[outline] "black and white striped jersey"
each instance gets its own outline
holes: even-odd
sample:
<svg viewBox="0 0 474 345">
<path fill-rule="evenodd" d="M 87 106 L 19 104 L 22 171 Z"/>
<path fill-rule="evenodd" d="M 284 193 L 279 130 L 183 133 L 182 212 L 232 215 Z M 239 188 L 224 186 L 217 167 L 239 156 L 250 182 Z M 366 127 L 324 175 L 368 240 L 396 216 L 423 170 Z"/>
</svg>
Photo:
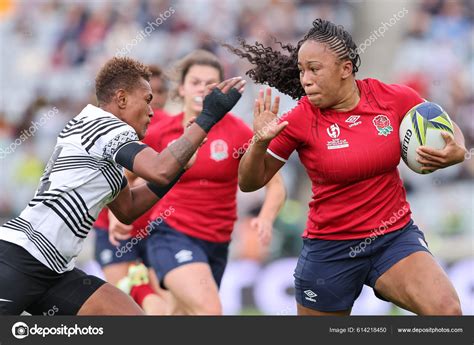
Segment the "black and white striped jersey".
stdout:
<svg viewBox="0 0 474 345">
<path fill-rule="evenodd" d="M 58 273 L 73 270 L 76 258 L 82 248 L 83 242 L 102 208 L 117 196 L 126 183 L 122 167 L 114 162 L 115 154 L 126 144 L 140 140 L 133 128 L 110 113 L 92 105 L 87 105 L 81 113 L 71 120 L 60 133 L 53 153 L 46 167 L 35 195 L 20 215 L 0 227 L 0 239 L 17 244 L 25 249 L 46 266 Z"/>
</svg>

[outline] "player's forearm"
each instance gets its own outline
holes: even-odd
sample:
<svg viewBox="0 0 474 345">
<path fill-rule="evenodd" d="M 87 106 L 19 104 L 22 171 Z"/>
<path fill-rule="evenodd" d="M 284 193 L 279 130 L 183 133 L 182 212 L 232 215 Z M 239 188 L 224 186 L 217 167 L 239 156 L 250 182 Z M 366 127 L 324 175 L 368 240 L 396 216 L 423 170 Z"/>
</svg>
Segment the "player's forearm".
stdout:
<svg viewBox="0 0 474 345">
<path fill-rule="evenodd" d="M 130 224 L 138 218 L 145 213 L 158 202 L 160 198 L 153 192 L 150 189 L 146 184 L 142 184 L 142 185 L 131 188 L 131 201 L 129 210 L 128 214 L 128 218 L 126 224 Z"/>
<path fill-rule="evenodd" d="M 130 224 L 156 204 L 179 180 L 185 170 L 181 170 L 175 178 L 166 186 L 158 186 L 149 182 L 131 188 L 127 185 L 122 191 L 117 198 L 108 205 L 109 208 L 114 214 L 119 221 L 125 224 Z"/>
<path fill-rule="evenodd" d="M 265 199 L 260 212 L 259 217 L 269 220 L 273 223 L 275 220 L 285 201 L 286 197 L 286 192 L 282 177 L 280 173 L 276 173 L 273 177 L 266 185 L 266 192 Z"/>
<path fill-rule="evenodd" d="M 239 166 L 238 174 L 239 186 L 242 191 L 249 192 L 257 190 L 265 185 L 265 168 L 266 170 L 265 162 L 266 150 L 269 144 L 265 143 L 255 142 L 244 155 L 241 159 Z"/>
<path fill-rule="evenodd" d="M 130 224 L 152 207 L 160 198 L 145 184 L 131 188 L 127 185 L 116 198 L 112 202 L 108 204 L 108 207 L 119 221 L 125 224 Z"/>
<path fill-rule="evenodd" d="M 194 124 L 185 130 L 184 134 L 160 153 L 157 153 L 148 148 L 137 154 L 133 167 L 134 173 L 146 180 L 153 183 L 158 186 L 166 186 L 180 173 L 196 151 L 205 138 L 207 133 L 197 125 Z"/>
</svg>

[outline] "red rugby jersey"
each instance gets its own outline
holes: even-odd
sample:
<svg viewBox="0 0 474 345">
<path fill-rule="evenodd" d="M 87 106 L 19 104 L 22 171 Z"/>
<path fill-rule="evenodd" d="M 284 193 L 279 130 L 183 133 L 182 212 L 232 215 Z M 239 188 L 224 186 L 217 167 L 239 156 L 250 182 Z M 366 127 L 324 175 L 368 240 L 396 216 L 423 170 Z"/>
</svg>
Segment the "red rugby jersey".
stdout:
<svg viewBox="0 0 474 345">
<path fill-rule="evenodd" d="M 133 237 L 140 233 L 143 237 L 147 236 L 147 231 L 145 230 L 147 226 L 152 213 L 152 209 L 150 209 L 133 223 L 133 229 L 131 235 Z M 104 207 L 101 211 L 94 225 L 95 229 L 104 230 L 108 231 L 109 226 L 108 209 Z"/>
<path fill-rule="evenodd" d="M 214 126 L 208 134 L 206 143 L 199 149 L 196 162 L 181 178 L 179 182 L 157 203 L 152 212 L 152 219 L 165 216 L 165 221 L 174 228 L 188 235 L 211 242 L 229 242 L 236 217 L 236 198 L 238 170 L 239 161 L 254 133 L 242 120 L 228 113 L 221 121 Z M 176 116 L 163 117 L 149 128 L 149 134 L 144 141 L 149 146 L 160 152 L 172 142 L 183 134 L 183 128 L 182 121 L 185 114 L 181 113 Z"/>
<path fill-rule="evenodd" d="M 409 222 L 411 212 L 397 167 L 401 156 L 399 138 L 399 126 L 407 110 L 424 101 L 417 93 L 406 86 L 385 84 L 375 79 L 356 80 L 362 98 L 353 110 L 346 112 L 340 112 L 332 110 L 321 110 L 313 106 L 306 97 L 302 98 L 296 107 L 281 117 L 290 123 L 285 130 L 271 142 L 267 152 L 279 160 L 286 161 L 292 152 L 296 150 L 312 182 L 312 199 L 309 205 L 309 214 L 307 224 L 303 237 L 335 240 L 358 239 L 390 232 L 401 228 Z"/>
</svg>

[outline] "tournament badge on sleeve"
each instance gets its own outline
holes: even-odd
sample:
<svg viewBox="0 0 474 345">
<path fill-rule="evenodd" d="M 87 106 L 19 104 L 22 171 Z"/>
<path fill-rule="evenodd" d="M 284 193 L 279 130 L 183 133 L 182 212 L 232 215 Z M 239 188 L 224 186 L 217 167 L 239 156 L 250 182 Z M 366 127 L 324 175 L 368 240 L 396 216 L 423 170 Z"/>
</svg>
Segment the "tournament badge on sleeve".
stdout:
<svg viewBox="0 0 474 345">
<path fill-rule="evenodd" d="M 219 139 L 212 141 L 210 145 L 210 157 L 217 162 L 218 162 L 227 158 L 228 158 L 228 147 L 227 143 L 223 140 Z"/>
<path fill-rule="evenodd" d="M 384 115 L 377 115 L 372 121 L 374 125 L 378 131 L 378 135 L 388 136 L 393 130 L 393 128 L 388 117 Z"/>
</svg>

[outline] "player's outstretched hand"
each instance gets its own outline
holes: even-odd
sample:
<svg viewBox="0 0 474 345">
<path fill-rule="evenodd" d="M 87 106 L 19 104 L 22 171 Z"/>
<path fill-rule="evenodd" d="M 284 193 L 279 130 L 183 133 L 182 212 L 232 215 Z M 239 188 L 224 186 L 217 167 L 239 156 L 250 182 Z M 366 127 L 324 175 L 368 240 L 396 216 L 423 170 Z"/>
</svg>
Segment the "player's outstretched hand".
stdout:
<svg viewBox="0 0 474 345">
<path fill-rule="evenodd" d="M 203 130 L 207 132 L 233 108 L 240 98 L 245 86 L 246 81 L 239 77 L 228 79 L 218 84 L 212 84 L 208 86 L 207 94 L 203 102 L 203 109 L 200 115 L 197 117 L 196 122 Z"/>
<path fill-rule="evenodd" d="M 287 120 L 280 123 L 277 115 L 279 110 L 279 104 L 280 100 L 277 95 L 272 105 L 271 99 L 271 89 L 267 88 L 265 96 L 263 90 L 259 91 L 258 99 L 255 100 L 254 111 L 254 120 L 253 122 L 254 136 L 258 142 L 269 142 L 279 134 L 288 124 Z"/>
</svg>

